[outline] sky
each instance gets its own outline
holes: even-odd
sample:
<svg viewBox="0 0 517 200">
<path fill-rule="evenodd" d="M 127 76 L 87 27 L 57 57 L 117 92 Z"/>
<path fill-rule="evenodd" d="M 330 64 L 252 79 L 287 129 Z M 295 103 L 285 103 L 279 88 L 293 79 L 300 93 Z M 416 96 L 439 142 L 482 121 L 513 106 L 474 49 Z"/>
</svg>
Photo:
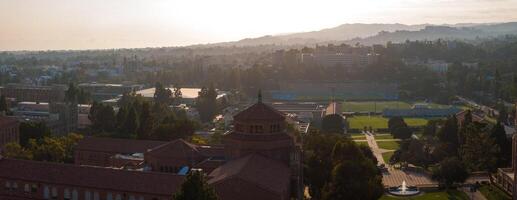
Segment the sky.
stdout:
<svg viewBox="0 0 517 200">
<path fill-rule="evenodd" d="M 425 23 L 440 24 L 501 22 L 517 21 L 517 0 L 0 0 L 0 50 L 40 50 L 128 48 L 178 46 L 240 40 L 240 39 L 268 35 L 318 30 L 333 27 L 347 23 L 388 23 L 421 24 Z"/>
</svg>

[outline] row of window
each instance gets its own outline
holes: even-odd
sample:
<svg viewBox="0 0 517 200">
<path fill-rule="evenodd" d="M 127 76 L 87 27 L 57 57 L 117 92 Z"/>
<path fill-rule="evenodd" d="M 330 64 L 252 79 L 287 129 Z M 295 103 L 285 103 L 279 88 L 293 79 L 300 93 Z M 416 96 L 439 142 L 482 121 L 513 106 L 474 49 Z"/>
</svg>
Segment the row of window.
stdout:
<svg viewBox="0 0 517 200">
<path fill-rule="evenodd" d="M 264 129 L 262 125 L 252 125 L 248 126 L 248 131 L 250 133 L 264 133 Z M 281 129 L 279 124 L 271 124 L 269 128 L 269 133 L 272 133 L 279 132 Z M 243 126 L 238 124 L 236 126 L 236 130 L 239 132 L 243 132 Z"/>
<path fill-rule="evenodd" d="M 120 194 L 108 192 L 105 196 L 100 194 L 98 191 L 91 191 L 87 190 L 83 192 L 84 200 L 142 200 L 146 199 L 142 196 L 130 195 L 124 194 Z M 43 199 L 50 199 L 55 200 L 59 199 L 60 195 L 56 187 L 51 187 L 46 184 L 43 188 Z M 65 188 L 63 191 L 62 196 L 64 200 L 79 200 L 79 193 L 78 189 L 73 189 Z M 22 190 L 19 187 L 18 182 L 12 181 L 6 181 L 4 186 L 6 191 L 19 192 Z M 30 194 L 36 194 L 38 191 L 38 184 L 32 184 L 24 183 L 23 186 L 23 192 Z M 157 200 L 157 198 L 153 198 L 153 200 Z"/>
</svg>

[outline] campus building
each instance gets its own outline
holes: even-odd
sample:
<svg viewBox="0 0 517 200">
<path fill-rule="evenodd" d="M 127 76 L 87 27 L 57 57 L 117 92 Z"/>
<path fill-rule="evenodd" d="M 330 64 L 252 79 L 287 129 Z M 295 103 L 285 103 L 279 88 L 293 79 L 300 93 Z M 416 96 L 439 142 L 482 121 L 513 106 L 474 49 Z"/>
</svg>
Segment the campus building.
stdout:
<svg viewBox="0 0 517 200">
<path fill-rule="evenodd" d="M 31 102 L 44 102 L 63 101 L 65 96 L 65 91 L 67 90 L 67 86 L 63 85 L 42 86 L 38 86 L 19 84 L 8 84 L 4 87 L 0 87 L 0 93 L 8 98 L 13 99 L 17 102 L 24 102 L 22 101 Z"/>
<path fill-rule="evenodd" d="M 223 135 L 223 145 L 208 146 L 192 144 L 181 139 L 170 141 L 152 141 L 87 137 L 81 140 L 75 149 L 75 165 L 55 163 L 0 159 L 0 186 L 0 199 L 51 199 L 92 200 L 104 199 L 115 200 L 155 200 L 169 199 L 179 188 L 189 169 L 200 169 L 207 175 L 209 184 L 214 187 L 219 198 L 223 200 L 243 199 L 254 200 L 270 199 L 277 200 L 300 199 L 302 194 L 301 171 L 301 149 L 298 139 L 287 130 L 287 122 L 284 114 L 261 102 L 260 97 L 258 102 L 234 116 L 235 129 Z"/>
<path fill-rule="evenodd" d="M 0 116 L 0 154 L 5 144 L 13 142 L 18 143 L 19 141 L 19 123 L 16 119 L 9 117 L 4 116 Z"/>
</svg>

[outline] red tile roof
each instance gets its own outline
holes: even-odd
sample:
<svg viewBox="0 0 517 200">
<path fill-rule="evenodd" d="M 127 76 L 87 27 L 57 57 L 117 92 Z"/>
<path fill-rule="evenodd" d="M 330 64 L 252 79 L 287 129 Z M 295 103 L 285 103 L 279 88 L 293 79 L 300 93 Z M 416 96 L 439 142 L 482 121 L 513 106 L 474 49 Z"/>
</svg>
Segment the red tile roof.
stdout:
<svg viewBox="0 0 517 200">
<path fill-rule="evenodd" d="M 472 121 L 475 122 L 479 122 L 481 123 L 485 121 L 485 119 L 481 116 L 480 116 L 474 112 L 469 110 L 464 110 L 462 111 L 457 113 L 456 116 L 458 123 L 463 123 L 464 120 L 467 113 L 470 112 L 472 117 Z"/>
<path fill-rule="evenodd" d="M 281 194 L 289 190 L 290 174 L 290 169 L 285 165 L 279 162 L 257 154 L 250 154 L 250 155 L 234 160 L 230 161 L 214 170 L 209 176 L 211 179 L 207 182 L 210 184 L 217 184 L 235 178 L 256 185 L 261 188 L 276 193 Z"/>
<path fill-rule="evenodd" d="M 167 143 L 168 142 L 160 141 L 145 140 L 127 139 L 106 138 L 100 137 L 86 137 L 79 141 L 75 149 L 77 150 L 90 151 L 104 152 L 113 153 L 121 153 L 125 154 L 136 153 L 143 153 L 150 149 L 152 149 L 156 147 Z"/>
<path fill-rule="evenodd" d="M 0 116 L 0 127 L 2 127 L 18 123 L 18 122 L 15 118 L 3 116 Z"/>
<path fill-rule="evenodd" d="M 234 116 L 234 120 L 237 121 L 250 121 L 265 120 L 272 121 L 270 120 L 276 121 L 280 121 L 285 120 L 285 114 L 261 102 L 259 102 L 255 104 L 240 112 Z"/>
<path fill-rule="evenodd" d="M 96 167 L 91 167 L 74 165 L 57 163 L 6 159 L 0 159 L 0 177 L 9 179 L 22 180 L 40 183 L 56 184 L 90 188 L 95 189 L 95 188 L 108 190 L 150 194 L 155 195 L 171 195 L 179 189 L 184 180 L 184 176 L 165 173 L 130 171 Z"/>
<path fill-rule="evenodd" d="M 147 152 L 147 155 L 151 155 L 157 157 L 180 157 L 189 158 L 195 156 L 199 156 L 201 155 L 198 150 L 196 145 L 189 143 L 182 139 L 176 139 L 178 140 L 171 141 L 156 147 Z"/>
</svg>

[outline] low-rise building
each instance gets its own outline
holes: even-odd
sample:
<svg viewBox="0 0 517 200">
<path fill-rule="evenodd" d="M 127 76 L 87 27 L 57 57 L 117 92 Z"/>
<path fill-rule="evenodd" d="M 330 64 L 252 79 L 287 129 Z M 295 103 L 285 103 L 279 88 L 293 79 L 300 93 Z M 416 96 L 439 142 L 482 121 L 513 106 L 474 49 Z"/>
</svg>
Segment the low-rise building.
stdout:
<svg viewBox="0 0 517 200">
<path fill-rule="evenodd" d="M 14 118 L 4 116 L 0 116 L 0 152 L 1 154 L 3 147 L 4 149 L 5 144 L 13 142 L 18 143 L 19 141 L 19 122 Z"/>
</svg>

